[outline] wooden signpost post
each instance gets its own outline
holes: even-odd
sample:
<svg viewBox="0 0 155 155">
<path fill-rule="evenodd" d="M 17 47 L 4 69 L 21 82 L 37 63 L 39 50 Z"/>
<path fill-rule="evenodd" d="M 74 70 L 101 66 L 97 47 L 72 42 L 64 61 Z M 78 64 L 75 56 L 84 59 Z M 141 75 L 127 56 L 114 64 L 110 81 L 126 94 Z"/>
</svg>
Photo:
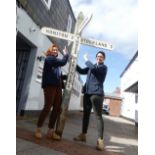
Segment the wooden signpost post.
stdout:
<svg viewBox="0 0 155 155">
<path fill-rule="evenodd" d="M 62 111 L 60 115 L 60 117 L 57 123 L 56 131 L 61 137 L 64 129 L 67 114 L 69 103 L 72 91 L 73 84 L 75 76 L 75 72 L 77 61 L 78 56 L 79 52 L 80 44 L 84 44 L 87 45 L 101 48 L 105 49 L 112 50 L 112 45 L 102 41 L 91 39 L 83 38 L 82 39 L 81 34 L 83 30 L 89 22 L 90 21 L 92 16 L 90 16 L 84 19 L 83 13 L 81 12 L 80 12 L 77 18 L 76 25 L 75 24 L 74 34 L 47 27 L 43 27 L 41 30 L 42 33 L 49 36 L 59 38 L 65 40 L 72 41 L 73 43 L 70 55 L 69 66 L 66 85 L 63 95 L 62 106 Z"/>
</svg>

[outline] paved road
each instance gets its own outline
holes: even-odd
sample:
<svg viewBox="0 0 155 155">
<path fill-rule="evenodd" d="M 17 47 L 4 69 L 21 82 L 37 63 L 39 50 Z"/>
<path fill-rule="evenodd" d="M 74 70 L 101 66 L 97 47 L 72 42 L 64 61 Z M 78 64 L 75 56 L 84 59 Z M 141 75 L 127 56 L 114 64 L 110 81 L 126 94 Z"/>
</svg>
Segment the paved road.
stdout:
<svg viewBox="0 0 155 155">
<path fill-rule="evenodd" d="M 69 112 L 68 117 L 61 142 L 57 142 L 53 141 L 49 142 L 44 136 L 43 140 L 36 142 L 36 141 L 33 135 L 36 125 L 37 117 L 26 117 L 23 119 L 17 119 L 17 155 L 26 155 L 24 154 L 30 155 L 34 154 L 39 155 L 43 154 L 50 155 L 92 155 L 101 155 L 99 154 L 106 155 L 138 155 L 138 134 L 137 127 L 134 126 L 134 122 L 118 117 L 114 117 L 103 115 L 105 123 L 105 127 L 104 138 L 106 147 L 104 152 L 99 151 L 95 150 L 97 136 L 96 127 L 96 123 L 94 114 L 91 115 L 88 133 L 87 138 L 87 143 L 78 142 L 74 142 L 73 139 L 74 136 L 80 133 L 81 129 L 82 112 Z M 47 121 L 46 121 L 43 128 L 43 133 L 45 134 L 47 130 Z"/>
</svg>

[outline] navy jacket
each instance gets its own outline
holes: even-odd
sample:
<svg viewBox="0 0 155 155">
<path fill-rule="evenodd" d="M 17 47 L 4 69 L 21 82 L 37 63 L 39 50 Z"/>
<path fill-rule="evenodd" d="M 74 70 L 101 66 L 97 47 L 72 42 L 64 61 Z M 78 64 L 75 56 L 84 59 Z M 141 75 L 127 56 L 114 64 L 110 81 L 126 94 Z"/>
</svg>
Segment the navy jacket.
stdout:
<svg viewBox="0 0 155 155">
<path fill-rule="evenodd" d="M 61 86 L 61 72 L 60 67 L 65 65 L 66 64 L 68 59 L 68 55 L 64 55 L 62 59 L 57 58 L 54 56 L 47 56 L 45 59 L 43 71 L 42 80 L 42 88 L 46 88 L 45 87 L 50 85 L 51 86 Z"/>
<path fill-rule="evenodd" d="M 87 74 L 87 77 L 86 82 L 84 86 L 84 90 L 83 93 L 88 94 L 94 95 L 95 94 L 100 95 L 104 95 L 104 91 L 103 84 L 104 83 L 107 72 L 107 67 L 108 66 L 104 65 L 104 63 L 97 65 L 98 64 L 93 64 L 89 61 L 85 61 L 87 62 L 85 63 L 87 67 L 82 69 L 83 68 L 80 68 L 77 64 L 77 71 L 81 74 Z"/>
</svg>

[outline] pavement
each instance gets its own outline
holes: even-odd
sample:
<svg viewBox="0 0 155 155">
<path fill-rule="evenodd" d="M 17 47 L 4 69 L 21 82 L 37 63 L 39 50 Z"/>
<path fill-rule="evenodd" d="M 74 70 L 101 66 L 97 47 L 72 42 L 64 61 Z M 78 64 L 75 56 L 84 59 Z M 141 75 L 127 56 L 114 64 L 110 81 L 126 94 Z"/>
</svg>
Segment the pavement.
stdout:
<svg viewBox="0 0 155 155">
<path fill-rule="evenodd" d="M 34 137 L 34 132 L 36 128 L 36 123 L 38 118 L 34 116 L 30 116 L 16 117 L 16 154 L 19 155 L 76 155 L 138 155 L 138 127 L 135 126 L 134 122 L 121 117 L 114 117 L 107 115 L 103 115 L 105 129 L 104 127 L 104 137 L 105 147 L 104 151 L 99 151 L 95 149 L 96 145 L 97 135 L 96 122 L 95 117 L 93 113 L 91 114 L 88 132 L 87 137 L 87 142 L 74 142 L 73 137 L 77 135 L 81 132 L 82 116 L 82 112 L 76 111 L 73 112 L 69 112 L 65 127 L 63 133 L 61 141 L 56 141 L 47 139 L 46 137 L 48 118 L 45 122 L 42 129 L 43 133 L 43 139 L 39 140 Z"/>
</svg>

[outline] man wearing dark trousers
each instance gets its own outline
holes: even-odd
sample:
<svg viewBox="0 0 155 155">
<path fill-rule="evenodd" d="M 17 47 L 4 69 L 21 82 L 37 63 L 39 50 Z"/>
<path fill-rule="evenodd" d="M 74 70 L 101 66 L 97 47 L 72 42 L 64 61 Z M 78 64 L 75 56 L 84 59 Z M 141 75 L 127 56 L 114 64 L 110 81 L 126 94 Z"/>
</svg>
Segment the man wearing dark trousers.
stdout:
<svg viewBox="0 0 155 155">
<path fill-rule="evenodd" d="M 84 97 L 83 100 L 83 107 L 84 109 L 82 127 L 82 133 L 75 137 L 74 138 L 75 141 L 86 141 L 86 136 L 88 128 L 91 111 L 92 108 L 92 106 L 96 117 L 97 124 L 97 128 L 98 136 L 96 149 L 101 150 L 105 149 L 104 148 L 103 131 L 104 133 L 104 122 L 102 116 L 102 109 L 104 97 L 104 92 L 103 83 L 104 83 L 107 72 L 107 67 L 105 64 L 104 66 L 105 54 L 103 51 L 99 51 L 96 55 L 96 63 L 94 64 L 92 64 L 92 62 L 88 60 L 88 56 L 86 54 L 84 55 L 85 63 L 87 67 L 82 69 L 81 67 L 77 65 L 77 71 L 81 74 L 87 74 L 87 77 L 86 82 L 83 88 Z"/>
</svg>

